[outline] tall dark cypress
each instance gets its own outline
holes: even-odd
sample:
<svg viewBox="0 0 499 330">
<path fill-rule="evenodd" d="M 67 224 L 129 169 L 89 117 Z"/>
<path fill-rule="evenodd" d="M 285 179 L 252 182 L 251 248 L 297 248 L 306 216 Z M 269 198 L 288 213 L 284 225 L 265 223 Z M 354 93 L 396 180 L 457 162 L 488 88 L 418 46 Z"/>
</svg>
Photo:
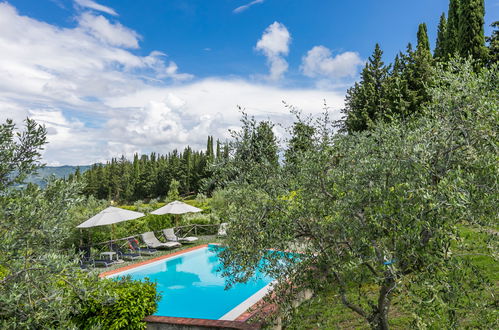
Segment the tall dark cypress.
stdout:
<svg viewBox="0 0 499 330">
<path fill-rule="evenodd" d="M 417 51 L 430 53 L 430 45 L 427 33 L 427 27 L 425 23 L 421 23 L 418 28 L 417 37 Z"/>
<path fill-rule="evenodd" d="M 216 158 L 217 160 L 221 158 L 221 145 L 219 139 L 217 139 L 216 148 Z"/>
<path fill-rule="evenodd" d="M 459 29 L 458 33 L 459 51 L 462 56 L 466 57 L 470 56 L 479 60 L 486 60 L 487 54 L 487 50 L 485 47 L 484 24 L 484 17 L 485 13 L 484 4 L 484 0 L 461 0 L 461 7 L 459 19 Z"/>
<path fill-rule="evenodd" d="M 436 44 L 434 52 L 434 58 L 438 58 L 440 59 L 445 57 L 446 39 L 445 40 L 446 35 L 447 23 L 446 17 L 444 12 L 441 16 L 439 22 L 437 35 Z"/>
<path fill-rule="evenodd" d="M 459 31 L 459 24 L 460 14 L 459 16 L 460 8 L 460 0 L 450 0 L 449 5 L 447 26 L 445 38 L 445 55 L 448 57 L 453 55 L 460 50 L 458 45 L 459 43 L 458 37 Z"/>
<path fill-rule="evenodd" d="M 423 104 L 429 101 L 429 95 L 427 89 L 428 85 L 431 80 L 431 70 L 433 59 L 428 44 L 428 38 L 426 32 L 426 26 L 424 23 L 420 25 L 417 36 L 418 44 L 415 53 L 409 46 L 405 58 L 407 62 L 403 75 L 403 77 L 407 82 L 409 93 L 409 103 L 408 114 L 411 115 L 421 113 Z"/>
<path fill-rule="evenodd" d="M 207 157 L 213 159 L 214 154 L 213 145 L 213 138 L 212 136 L 208 136 L 207 144 L 207 148 L 206 153 Z"/>
</svg>

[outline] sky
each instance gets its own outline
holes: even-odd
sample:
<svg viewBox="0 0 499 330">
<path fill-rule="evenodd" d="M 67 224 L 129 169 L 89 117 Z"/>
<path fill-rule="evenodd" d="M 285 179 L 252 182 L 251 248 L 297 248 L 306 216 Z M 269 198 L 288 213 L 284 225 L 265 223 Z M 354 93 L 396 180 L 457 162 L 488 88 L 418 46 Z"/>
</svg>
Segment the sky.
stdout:
<svg viewBox="0 0 499 330">
<path fill-rule="evenodd" d="M 439 16 L 447 10 L 448 0 L 422 0 L 416 1 L 382 0 L 330 1 L 316 0 L 0 0 L 0 122 L 11 117 L 21 128 L 26 117 L 33 118 L 47 128 L 49 142 L 43 153 L 43 160 L 49 165 L 84 165 L 105 161 L 123 154 L 130 157 L 135 153 L 164 153 L 187 146 L 202 150 L 209 134 L 223 141 L 230 137 L 229 130 L 239 128 L 242 109 L 259 120 L 270 120 L 286 125 L 292 124 L 293 118 L 285 104 L 292 105 L 306 114 L 317 115 L 323 112 L 325 103 L 333 118 L 340 119 L 346 90 L 359 78 L 359 73 L 378 42 L 382 46 L 385 61 L 389 62 L 410 42 L 415 43 L 418 23 L 427 22 L 430 41 L 433 48 Z M 490 36 L 490 24 L 499 18 L 499 0 L 486 0 L 485 33 Z M 275 132 L 280 138 L 286 133 L 278 126 Z"/>
</svg>

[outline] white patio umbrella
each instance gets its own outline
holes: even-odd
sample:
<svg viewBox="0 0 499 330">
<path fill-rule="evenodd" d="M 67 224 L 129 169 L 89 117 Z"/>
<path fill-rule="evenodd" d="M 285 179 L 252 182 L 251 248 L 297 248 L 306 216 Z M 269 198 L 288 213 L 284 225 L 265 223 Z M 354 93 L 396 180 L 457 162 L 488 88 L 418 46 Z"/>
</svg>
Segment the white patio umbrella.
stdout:
<svg viewBox="0 0 499 330">
<path fill-rule="evenodd" d="M 114 224 L 125 221 L 136 219 L 145 216 L 145 214 L 138 212 L 123 209 L 115 207 L 108 207 L 94 216 L 77 226 L 77 228 L 88 228 L 92 227 L 108 225 L 112 225 L 112 236 L 114 236 Z"/>
<path fill-rule="evenodd" d="M 151 214 L 159 215 L 168 214 L 173 214 L 178 215 L 182 214 L 189 213 L 201 212 L 203 210 L 187 204 L 180 201 L 173 201 L 162 207 L 158 209 L 151 212 Z M 177 226 L 177 217 L 175 217 L 175 221 Z"/>
</svg>

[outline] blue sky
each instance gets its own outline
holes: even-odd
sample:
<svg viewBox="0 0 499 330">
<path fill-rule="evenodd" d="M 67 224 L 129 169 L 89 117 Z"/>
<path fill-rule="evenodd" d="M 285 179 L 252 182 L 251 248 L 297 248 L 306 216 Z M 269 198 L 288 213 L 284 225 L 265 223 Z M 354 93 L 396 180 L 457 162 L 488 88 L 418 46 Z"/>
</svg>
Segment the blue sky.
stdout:
<svg viewBox="0 0 499 330">
<path fill-rule="evenodd" d="M 324 98 L 336 116 L 343 103 L 344 91 L 356 80 L 364 62 L 371 53 L 375 43 L 379 41 L 388 62 L 410 42 L 414 42 L 419 22 L 426 22 L 433 48 L 439 15 L 447 10 L 448 0 L 395 1 L 249 0 L 12 0 L 0 2 L 0 42 L 7 46 L 6 51 L 0 54 L 0 72 L 4 78 L 0 82 L 0 119 L 10 117 L 20 121 L 28 115 L 45 124 L 49 130 L 49 144 L 44 156 L 49 164 L 86 164 L 136 152 L 166 152 L 189 144 L 195 148 L 202 148 L 209 133 L 222 139 L 227 137 L 227 129 L 238 127 L 238 104 L 254 116 L 286 122 L 292 120 L 280 101 L 286 101 L 312 114 L 321 112 Z M 490 23 L 499 18 L 499 0 L 487 0 L 486 5 L 486 34 L 490 34 Z"/>
</svg>

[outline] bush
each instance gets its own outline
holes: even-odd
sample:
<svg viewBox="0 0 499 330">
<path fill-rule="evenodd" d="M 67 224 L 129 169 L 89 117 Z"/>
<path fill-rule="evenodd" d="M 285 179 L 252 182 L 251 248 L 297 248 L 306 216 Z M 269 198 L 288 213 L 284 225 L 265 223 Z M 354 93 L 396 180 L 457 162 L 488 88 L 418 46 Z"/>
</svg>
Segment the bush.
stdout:
<svg viewBox="0 0 499 330">
<path fill-rule="evenodd" d="M 185 224 L 197 224 L 202 225 L 211 224 L 215 224 L 219 223 L 219 217 L 214 214 L 210 214 L 194 213 L 196 214 L 192 214 L 184 215 L 182 218 L 182 223 Z"/>
<path fill-rule="evenodd" d="M 74 297 L 79 306 L 78 312 L 73 315 L 73 319 L 76 326 L 81 329 L 91 329 L 95 328 L 114 329 L 145 329 L 146 325 L 143 321 L 144 317 L 153 314 L 156 310 L 157 302 L 160 298 L 156 291 L 156 284 L 151 282 L 131 281 L 126 278 L 118 280 L 104 279 L 89 283 L 88 287 L 95 287 L 90 291 Z"/>
</svg>

